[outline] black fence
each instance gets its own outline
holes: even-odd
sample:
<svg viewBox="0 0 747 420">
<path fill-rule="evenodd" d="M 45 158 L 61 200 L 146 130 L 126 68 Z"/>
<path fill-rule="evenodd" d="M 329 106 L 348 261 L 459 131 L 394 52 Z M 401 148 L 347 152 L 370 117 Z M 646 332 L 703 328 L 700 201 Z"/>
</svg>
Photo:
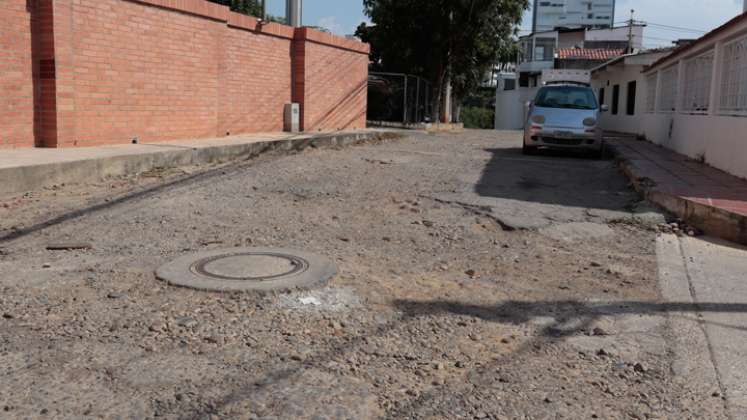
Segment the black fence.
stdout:
<svg viewBox="0 0 747 420">
<path fill-rule="evenodd" d="M 416 123 L 429 122 L 432 109 L 432 97 L 431 83 L 419 77 L 405 74 L 372 72 L 369 74 L 368 91 L 368 103 L 367 120 L 377 122 L 408 123 Z"/>
</svg>

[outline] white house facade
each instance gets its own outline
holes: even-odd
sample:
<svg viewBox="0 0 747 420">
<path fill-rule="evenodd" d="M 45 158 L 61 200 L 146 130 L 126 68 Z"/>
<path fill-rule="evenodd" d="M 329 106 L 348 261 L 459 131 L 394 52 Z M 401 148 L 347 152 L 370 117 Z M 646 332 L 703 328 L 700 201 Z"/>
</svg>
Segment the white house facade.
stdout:
<svg viewBox="0 0 747 420">
<path fill-rule="evenodd" d="M 644 79 L 643 90 L 645 99 L 640 122 L 631 126 L 653 142 L 743 178 L 747 178 L 747 13 L 734 19 L 691 44 L 677 49 L 671 54 L 655 62 L 642 73 Z"/>
<path fill-rule="evenodd" d="M 645 67 L 652 64 L 671 52 L 671 50 L 651 50 L 622 56 L 608 62 L 596 68 L 591 71 L 591 83 L 601 104 L 609 106 L 609 111 L 601 115 L 600 123 L 605 130 L 610 131 L 630 133 L 638 135 L 644 135 L 643 115 L 646 111 L 646 103 L 647 81 L 642 72 Z"/>
</svg>

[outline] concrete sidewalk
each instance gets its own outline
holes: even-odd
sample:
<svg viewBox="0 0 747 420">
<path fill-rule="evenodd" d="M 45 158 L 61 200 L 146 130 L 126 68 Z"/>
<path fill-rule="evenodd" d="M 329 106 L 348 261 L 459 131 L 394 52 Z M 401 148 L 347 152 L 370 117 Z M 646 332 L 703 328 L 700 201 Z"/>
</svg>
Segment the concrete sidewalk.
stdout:
<svg viewBox="0 0 747 420">
<path fill-rule="evenodd" d="M 608 139 L 608 143 L 615 151 L 621 162 L 622 169 L 631 180 L 636 189 L 648 199 L 710 235 L 742 244 L 747 244 L 747 181 L 648 142 L 628 137 L 613 137 Z"/>
<path fill-rule="evenodd" d="M 747 283 L 744 278 L 747 271 L 747 249 L 709 237 L 697 238 L 678 238 L 673 235 L 663 235 L 657 239 L 657 255 L 660 285 L 664 297 L 668 302 L 669 323 L 672 331 L 674 361 L 672 368 L 674 373 L 685 381 L 693 381 L 707 386 L 714 390 L 713 396 L 723 398 L 730 420 L 747 419 L 747 326 Z"/>
<path fill-rule="evenodd" d="M 167 168 L 189 165 L 215 163 L 247 158 L 271 151 L 285 151 L 302 150 L 308 147 L 323 147 L 340 146 L 398 135 L 398 130 L 368 129 L 355 131 L 306 134 L 271 133 L 235 136 L 223 138 L 175 141 L 171 142 L 77 148 L 50 149 L 38 148 L 0 150 L 0 196 L 20 193 L 54 185 L 95 181 L 108 177 L 139 173 L 158 168 Z"/>
</svg>

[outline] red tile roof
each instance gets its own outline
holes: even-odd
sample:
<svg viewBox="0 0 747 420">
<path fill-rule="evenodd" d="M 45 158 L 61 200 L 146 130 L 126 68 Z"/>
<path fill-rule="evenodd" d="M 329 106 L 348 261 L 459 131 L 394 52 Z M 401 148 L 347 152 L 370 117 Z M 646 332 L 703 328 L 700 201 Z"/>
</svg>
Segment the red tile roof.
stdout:
<svg viewBox="0 0 747 420">
<path fill-rule="evenodd" d="M 565 59 L 590 60 L 607 61 L 623 55 L 625 53 L 625 49 L 601 49 L 579 48 L 563 48 L 558 50 L 558 59 Z"/>
</svg>

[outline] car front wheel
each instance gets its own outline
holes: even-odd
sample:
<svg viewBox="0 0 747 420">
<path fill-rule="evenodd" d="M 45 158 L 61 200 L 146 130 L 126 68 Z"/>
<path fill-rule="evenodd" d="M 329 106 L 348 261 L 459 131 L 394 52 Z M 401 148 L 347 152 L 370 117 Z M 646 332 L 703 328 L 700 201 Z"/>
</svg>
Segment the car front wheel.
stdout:
<svg viewBox="0 0 747 420">
<path fill-rule="evenodd" d="M 523 143 L 522 151 L 524 155 L 532 155 L 536 154 L 538 148 L 535 146 L 527 146 L 526 143 Z"/>
</svg>

